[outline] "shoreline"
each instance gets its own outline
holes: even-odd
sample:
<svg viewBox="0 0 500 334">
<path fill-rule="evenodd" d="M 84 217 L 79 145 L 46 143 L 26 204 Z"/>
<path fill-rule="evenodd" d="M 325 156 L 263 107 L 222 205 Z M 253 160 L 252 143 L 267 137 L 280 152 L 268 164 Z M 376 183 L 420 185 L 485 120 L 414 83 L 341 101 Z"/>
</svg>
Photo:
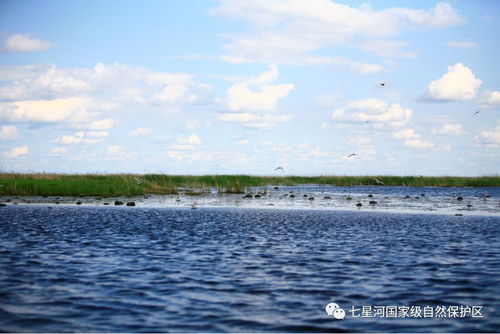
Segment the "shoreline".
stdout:
<svg viewBox="0 0 500 334">
<path fill-rule="evenodd" d="M 370 213 L 394 213 L 481 216 L 500 216 L 499 203 L 499 191 L 495 189 L 491 196 L 473 188 L 462 188 L 463 199 L 458 200 L 453 190 L 461 190 L 457 188 L 450 189 L 432 188 L 422 192 L 422 188 L 404 188 L 414 192 L 404 192 L 402 187 L 361 187 L 357 189 L 349 188 L 321 186 L 295 186 L 275 189 L 271 188 L 265 193 L 254 192 L 254 196 L 248 197 L 242 194 L 220 194 L 216 192 L 199 195 L 180 194 L 174 195 L 150 195 L 101 197 L 59 196 L 0 196 L 0 202 L 8 206 L 48 206 L 52 208 L 79 207 L 142 209 L 169 209 L 215 208 L 297 210 L 344 211 L 350 211 Z M 133 206 L 128 207 L 127 202 L 133 202 Z M 115 201 L 120 201 L 121 205 L 115 205 Z"/>
</svg>

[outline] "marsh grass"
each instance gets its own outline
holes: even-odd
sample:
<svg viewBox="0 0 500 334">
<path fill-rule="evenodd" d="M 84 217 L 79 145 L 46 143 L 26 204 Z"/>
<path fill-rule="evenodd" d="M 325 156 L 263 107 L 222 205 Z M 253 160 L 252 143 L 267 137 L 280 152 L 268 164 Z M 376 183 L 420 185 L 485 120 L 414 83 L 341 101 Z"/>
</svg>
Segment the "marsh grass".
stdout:
<svg viewBox="0 0 500 334">
<path fill-rule="evenodd" d="M 474 177 L 456 177 L 452 176 L 432 177 L 407 176 L 280 176 L 218 175 L 207 175 L 197 176 L 153 174 L 140 175 L 132 174 L 77 174 L 73 175 L 41 173 L 35 174 L 9 173 L 0 173 L 0 195 L 51 196 L 100 196 L 104 197 L 119 196 L 129 196 L 149 194 L 173 194 L 202 195 L 214 189 L 221 194 L 243 193 L 254 187 L 261 187 L 261 191 L 265 192 L 267 185 L 284 185 L 291 186 L 301 184 L 334 185 L 341 186 L 376 185 L 375 178 L 379 179 L 387 186 L 414 186 L 459 187 L 500 187 L 500 177 L 496 176 Z"/>
</svg>

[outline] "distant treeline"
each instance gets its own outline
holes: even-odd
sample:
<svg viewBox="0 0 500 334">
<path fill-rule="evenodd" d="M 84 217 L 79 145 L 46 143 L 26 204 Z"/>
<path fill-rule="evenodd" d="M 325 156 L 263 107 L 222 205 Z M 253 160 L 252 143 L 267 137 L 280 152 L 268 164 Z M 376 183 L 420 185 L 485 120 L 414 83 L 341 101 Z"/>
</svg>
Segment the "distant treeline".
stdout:
<svg viewBox="0 0 500 334">
<path fill-rule="evenodd" d="M 122 196 L 152 194 L 173 194 L 182 193 L 196 195 L 215 189 L 220 193 L 243 193 L 252 187 L 264 187 L 270 185 L 285 185 L 289 186 L 303 184 L 343 186 L 371 185 L 398 186 L 409 186 L 464 187 L 500 187 L 500 176 L 468 177 L 443 176 L 437 177 L 415 176 L 272 176 L 228 175 L 206 175 L 200 176 L 178 175 L 148 174 L 144 175 L 128 174 L 84 174 L 78 175 L 42 173 L 36 174 L 0 173 L 0 195 L 63 196 Z"/>
</svg>

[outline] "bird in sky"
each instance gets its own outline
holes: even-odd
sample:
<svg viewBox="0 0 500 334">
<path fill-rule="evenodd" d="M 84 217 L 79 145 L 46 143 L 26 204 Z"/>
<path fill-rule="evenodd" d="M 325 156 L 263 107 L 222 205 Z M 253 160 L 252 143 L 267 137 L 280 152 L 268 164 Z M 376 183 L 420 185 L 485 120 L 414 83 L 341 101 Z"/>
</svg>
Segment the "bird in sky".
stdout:
<svg viewBox="0 0 500 334">
<path fill-rule="evenodd" d="M 276 170 L 275 171 L 281 170 L 283 174 L 284 172 L 284 168 L 282 167 L 278 167 L 274 169 Z"/>
<path fill-rule="evenodd" d="M 353 156 L 354 156 L 358 155 L 354 153 L 350 154 L 347 156 L 349 158 Z"/>
<path fill-rule="evenodd" d="M 475 112 L 474 115 L 477 115 L 481 112 L 479 110 Z"/>
<path fill-rule="evenodd" d="M 383 87 L 387 84 L 385 82 L 381 81 L 379 81 L 378 84 L 379 86 Z"/>
</svg>

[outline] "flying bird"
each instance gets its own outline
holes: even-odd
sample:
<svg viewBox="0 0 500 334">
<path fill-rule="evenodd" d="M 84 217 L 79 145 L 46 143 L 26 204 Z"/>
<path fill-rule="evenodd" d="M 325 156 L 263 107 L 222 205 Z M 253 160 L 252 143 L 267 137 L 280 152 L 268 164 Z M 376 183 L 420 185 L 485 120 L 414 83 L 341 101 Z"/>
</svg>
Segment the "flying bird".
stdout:
<svg viewBox="0 0 500 334">
<path fill-rule="evenodd" d="M 347 156 L 349 158 L 353 156 L 354 156 L 358 155 L 354 153 L 350 154 Z"/>
<path fill-rule="evenodd" d="M 139 184 L 140 184 L 144 181 L 134 176 L 133 178 L 134 178 L 138 185 Z"/>
<path fill-rule="evenodd" d="M 383 87 L 387 84 L 385 82 L 381 81 L 379 81 L 378 84 L 379 86 Z"/>
<path fill-rule="evenodd" d="M 475 112 L 474 115 L 477 115 L 481 112 L 479 110 Z"/>
<path fill-rule="evenodd" d="M 281 170 L 283 174 L 284 172 L 284 168 L 282 167 L 278 167 L 274 169 L 276 170 L 275 171 Z"/>
<path fill-rule="evenodd" d="M 384 183 L 378 179 L 376 178 L 374 178 L 374 179 L 377 185 L 378 184 L 384 185 Z"/>
</svg>

